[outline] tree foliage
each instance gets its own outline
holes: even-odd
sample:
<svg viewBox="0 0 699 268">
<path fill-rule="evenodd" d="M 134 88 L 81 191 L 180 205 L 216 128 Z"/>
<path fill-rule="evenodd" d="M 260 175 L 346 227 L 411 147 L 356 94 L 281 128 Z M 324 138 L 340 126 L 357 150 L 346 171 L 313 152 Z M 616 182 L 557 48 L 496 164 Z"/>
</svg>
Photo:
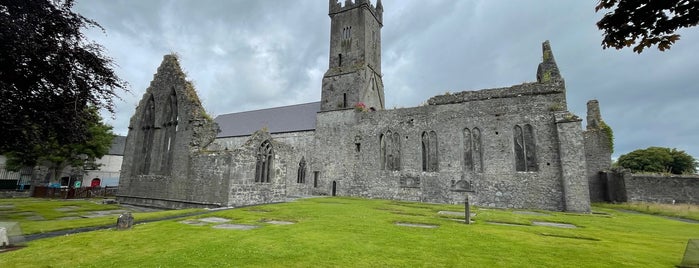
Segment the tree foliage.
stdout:
<svg viewBox="0 0 699 268">
<path fill-rule="evenodd" d="M 636 150 L 627 154 L 620 156 L 617 162 L 619 166 L 629 169 L 634 172 L 652 172 L 661 173 L 684 174 L 694 174 L 699 164 L 695 158 L 683 151 L 662 147 L 648 147 L 650 148 Z"/>
<path fill-rule="evenodd" d="M 7 167 L 10 169 L 17 170 L 24 166 L 32 166 L 39 164 L 46 166 L 54 172 L 54 179 L 64 168 L 69 166 L 79 168 L 83 167 L 88 161 L 93 161 L 107 154 L 115 136 L 112 132 L 112 127 L 102 122 L 97 109 L 93 107 L 89 107 L 87 112 L 94 119 L 87 123 L 88 127 L 87 140 L 83 142 L 66 144 L 59 143 L 58 140 L 52 137 L 47 142 L 42 145 L 36 145 L 30 150 L 25 150 L 12 152 L 8 152 Z"/>
<path fill-rule="evenodd" d="M 88 41 L 80 31 L 84 28 L 95 27 L 102 28 L 97 23 L 71 11 L 73 0 L 0 0 L 0 73 L 0 140 L 0 153 L 14 152 L 29 156 L 39 148 L 56 145 L 76 144 L 90 140 L 90 124 L 94 122 L 94 117 L 88 106 L 105 109 L 113 113 L 113 98 L 118 98 L 115 91 L 119 89 L 126 90 L 126 84 L 113 71 L 113 60 L 103 55 L 103 49 L 100 45 Z"/>
<path fill-rule="evenodd" d="M 645 48 L 656 45 L 660 51 L 668 50 L 681 36 L 675 33 L 678 29 L 699 25 L 699 1 L 695 0 L 600 0 L 595 9 L 598 13 L 601 9 L 610 9 L 614 11 L 607 12 L 597 24 L 598 28 L 604 31 L 603 48 L 613 48 L 620 49 L 627 47 L 634 46 L 633 51 L 639 53 Z"/>
</svg>

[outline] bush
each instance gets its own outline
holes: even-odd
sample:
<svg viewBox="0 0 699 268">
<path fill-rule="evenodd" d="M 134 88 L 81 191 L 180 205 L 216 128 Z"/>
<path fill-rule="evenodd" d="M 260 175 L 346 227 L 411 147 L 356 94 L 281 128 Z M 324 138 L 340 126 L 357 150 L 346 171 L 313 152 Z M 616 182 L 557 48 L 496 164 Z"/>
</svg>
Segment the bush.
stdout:
<svg viewBox="0 0 699 268">
<path fill-rule="evenodd" d="M 654 172 L 661 173 L 684 174 L 694 174 L 698 165 L 697 160 L 685 152 L 674 148 L 656 147 L 648 147 L 650 148 L 636 150 L 627 154 L 620 156 L 618 160 L 618 165 L 625 168 L 629 169 L 633 172 Z"/>
</svg>

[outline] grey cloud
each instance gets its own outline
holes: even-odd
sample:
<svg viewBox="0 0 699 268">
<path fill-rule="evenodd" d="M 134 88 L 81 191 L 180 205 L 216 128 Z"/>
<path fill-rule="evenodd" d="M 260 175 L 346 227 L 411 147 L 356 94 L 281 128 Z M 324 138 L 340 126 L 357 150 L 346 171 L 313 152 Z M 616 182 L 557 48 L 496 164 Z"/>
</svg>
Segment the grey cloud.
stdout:
<svg viewBox="0 0 699 268">
<path fill-rule="evenodd" d="M 677 147 L 699 157 L 698 133 L 699 95 L 695 76 L 699 66 L 699 55 L 695 52 L 699 37 L 696 28 L 679 31 L 683 38 L 669 51 L 661 53 L 651 48 L 639 56 L 630 50 L 601 50 L 601 33 L 594 25 L 601 15 L 594 12 L 594 3 L 583 1 L 540 0 L 534 1 L 496 1 L 490 0 L 432 1 L 384 0 L 384 26 L 382 34 L 383 69 L 388 108 L 416 106 L 431 96 L 446 92 L 508 86 L 534 80 L 537 66 L 541 58 L 541 41 L 551 40 L 554 54 L 567 84 L 569 109 L 584 118 L 587 99 L 599 99 L 605 121 L 615 130 L 617 148 L 614 156 L 650 146 Z M 181 64 L 195 84 L 207 110 L 213 114 L 218 114 L 315 101 L 320 97 L 320 78 L 327 68 L 329 23 L 326 1 L 256 1 L 165 1 L 115 1 L 96 0 L 78 2 L 77 11 L 105 26 L 106 34 L 91 30 L 89 36 L 105 46 L 120 66 L 118 73 L 131 83 L 133 94 L 124 96 L 125 103 L 118 102 L 117 118 L 113 123 L 117 132 L 125 134 L 129 118 L 164 54 L 176 51 L 181 57 Z"/>
</svg>

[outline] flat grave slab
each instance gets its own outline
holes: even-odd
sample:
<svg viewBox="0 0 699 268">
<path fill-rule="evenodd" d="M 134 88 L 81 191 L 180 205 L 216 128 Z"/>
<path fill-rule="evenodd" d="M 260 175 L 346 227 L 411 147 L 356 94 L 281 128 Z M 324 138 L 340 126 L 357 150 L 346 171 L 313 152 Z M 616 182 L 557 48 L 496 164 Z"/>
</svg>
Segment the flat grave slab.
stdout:
<svg viewBox="0 0 699 268">
<path fill-rule="evenodd" d="M 179 222 L 181 223 L 196 226 L 202 226 L 207 225 L 207 223 L 196 220 L 184 220 Z"/>
<path fill-rule="evenodd" d="M 410 227 L 423 228 L 429 228 L 427 229 L 437 228 L 438 226 L 439 225 L 424 224 L 414 223 L 396 222 L 395 225 L 400 226 Z"/>
<path fill-rule="evenodd" d="M 238 224 L 220 224 L 212 227 L 212 228 L 219 229 L 241 230 L 249 230 L 259 228 L 259 226 L 252 225 Z"/>
<path fill-rule="evenodd" d="M 45 220 L 46 219 L 42 216 L 38 215 L 31 215 L 33 216 L 28 216 L 25 218 L 26 220 L 37 221 Z"/>
<path fill-rule="evenodd" d="M 271 220 L 269 221 L 263 221 L 266 223 L 277 225 L 290 225 L 295 224 L 294 222 L 284 221 Z"/>
<path fill-rule="evenodd" d="M 67 212 L 74 211 L 80 208 L 81 207 L 75 206 L 66 206 L 62 207 L 53 209 L 56 211 L 63 212 Z"/>
<path fill-rule="evenodd" d="M 56 219 L 59 220 L 67 220 L 80 219 L 83 217 L 75 216 L 66 216 L 68 217 L 63 217 Z"/>
<path fill-rule="evenodd" d="M 532 225 L 539 226 L 555 227 L 560 228 L 576 228 L 578 227 L 572 224 L 563 223 L 549 222 L 534 221 L 533 220 Z"/>
<path fill-rule="evenodd" d="M 439 211 L 438 214 L 443 215 L 463 216 L 465 216 L 465 212 L 449 211 Z M 474 213 L 470 213 L 471 215 L 469 216 L 474 217 L 478 214 Z"/>
<path fill-rule="evenodd" d="M 231 220 L 229 219 L 217 217 L 206 217 L 208 218 L 204 218 L 196 219 L 199 221 L 209 223 L 219 223 L 230 222 Z"/>
<path fill-rule="evenodd" d="M 109 216 L 114 215 L 119 215 L 123 213 L 128 212 L 127 210 L 106 210 L 102 211 L 92 211 L 85 215 L 82 215 L 83 218 L 93 218 Z"/>
</svg>

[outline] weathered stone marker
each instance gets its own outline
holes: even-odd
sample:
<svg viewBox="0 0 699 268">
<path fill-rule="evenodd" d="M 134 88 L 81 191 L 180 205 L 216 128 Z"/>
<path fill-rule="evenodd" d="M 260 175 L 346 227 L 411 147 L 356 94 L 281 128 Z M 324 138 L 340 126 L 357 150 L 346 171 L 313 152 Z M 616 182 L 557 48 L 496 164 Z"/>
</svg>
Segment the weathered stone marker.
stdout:
<svg viewBox="0 0 699 268">
<path fill-rule="evenodd" d="M 122 214 L 121 214 L 117 220 L 117 230 L 124 230 L 131 229 L 133 225 L 134 219 L 131 213 L 130 212 L 126 212 Z"/>
<path fill-rule="evenodd" d="M 451 191 L 456 192 L 463 192 L 465 195 L 465 219 L 464 223 L 466 224 L 470 224 L 471 222 L 470 203 L 470 197 L 469 193 L 475 192 L 471 185 L 471 182 L 466 180 L 463 177 L 461 180 L 457 181 L 452 181 Z"/>
<path fill-rule="evenodd" d="M 10 245 L 8 236 L 6 228 L 2 227 L 0 227 L 0 248 L 5 247 Z"/>
</svg>

